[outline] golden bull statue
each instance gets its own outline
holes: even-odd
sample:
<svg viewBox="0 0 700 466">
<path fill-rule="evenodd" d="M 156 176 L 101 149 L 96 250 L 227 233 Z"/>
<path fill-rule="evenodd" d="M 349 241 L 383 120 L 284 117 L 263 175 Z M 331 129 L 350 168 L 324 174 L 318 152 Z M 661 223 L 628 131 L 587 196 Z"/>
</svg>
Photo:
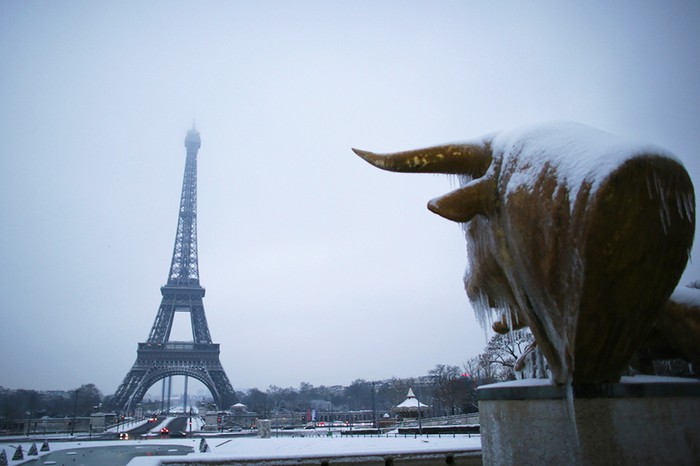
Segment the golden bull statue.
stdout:
<svg viewBox="0 0 700 466">
<path fill-rule="evenodd" d="M 496 316 L 495 331 L 529 326 L 547 361 L 555 383 L 592 383 L 615 382 L 653 327 L 685 268 L 693 242 L 695 223 L 695 204 L 693 184 L 682 164 L 672 155 L 656 146 L 632 143 L 602 131 L 574 123 L 561 122 L 527 127 L 489 135 L 477 141 L 381 155 L 354 149 L 359 156 L 376 167 L 397 172 L 457 174 L 461 187 L 428 203 L 430 211 L 464 225 L 469 263 L 464 286 L 476 312 L 483 316 Z"/>
</svg>

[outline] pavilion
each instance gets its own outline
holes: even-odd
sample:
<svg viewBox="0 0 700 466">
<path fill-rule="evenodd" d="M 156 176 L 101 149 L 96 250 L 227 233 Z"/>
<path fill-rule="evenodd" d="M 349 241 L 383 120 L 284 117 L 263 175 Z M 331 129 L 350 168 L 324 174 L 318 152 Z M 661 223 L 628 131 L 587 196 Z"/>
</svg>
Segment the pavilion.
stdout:
<svg viewBox="0 0 700 466">
<path fill-rule="evenodd" d="M 404 418 L 412 418 L 425 417 L 425 414 L 431 407 L 419 401 L 413 392 L 411 386 L 409 388 L 406 399 L 394 408 L 394 411 L 400 416 Z"/>
</svg>

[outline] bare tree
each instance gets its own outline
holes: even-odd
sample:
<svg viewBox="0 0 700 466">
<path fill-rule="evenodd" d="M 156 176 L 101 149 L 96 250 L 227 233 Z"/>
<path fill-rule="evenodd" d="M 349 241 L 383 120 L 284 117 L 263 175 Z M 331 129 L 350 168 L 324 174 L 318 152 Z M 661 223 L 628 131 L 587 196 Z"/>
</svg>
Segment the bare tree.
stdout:
<svg viewBox="0 0 700 466">
<path fill-rule="evenodd" d="M 449 414 L 456 414 L 456 404 L 458 385 L 456 381 L 460 378 L 461 373 L 459 367 L 448 365 L 438 364 L 433 368 L 427 372 L 435 388 L 437 397 L 442 406 L 441 413 L 437 413 L 442 415 Z"/>
<path fill-rule="evenodd" d="M 517 377 L 515 369 L 516 362 L 534 342 L 534 338 L 528 329 L 523 329 L 504 334 L 497 334 L 492 337 L 488 343 L 484 355 L 484 359 L 480 364 L 492 366 L 494 377 L 498 380 L 513 380 Z"/>
<path fill-rule="evenodd" d="M 271 410 L 271 404 L 269 396 L 264 392 L 256 388 L 253 388 L 249 390 L 248 389 L 245 400 L 245 404 L 258 414 L 262 418 L 269 417 Z"/>
</svg>

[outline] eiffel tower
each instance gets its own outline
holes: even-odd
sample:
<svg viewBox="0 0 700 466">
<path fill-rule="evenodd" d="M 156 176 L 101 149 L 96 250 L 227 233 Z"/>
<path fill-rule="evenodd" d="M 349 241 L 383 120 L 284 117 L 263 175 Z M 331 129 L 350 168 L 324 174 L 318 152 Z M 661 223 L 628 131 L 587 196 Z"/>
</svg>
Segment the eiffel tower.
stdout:
<svg viewBox="0 0 700 466">
<path fill-rule="evenodd" d="M 203 306 L 204 288 L 200 286 L 199 279 L 197 244 L 197 154 L 201 144 L 199 132 L 193 127 L 185 137 L 186 159 L 175 242 L 167 284 L 161 288 L 162 299 L 156 318 L 146 342 L 138 344 L 136 361 L 117 390 L 112 401 L 113 408 L 129 413 L 142 400 L 149 388 L 162 379 L 177 375 L 191 377 L 203 383 L 209 390 L 220 410 L 227 408 L 236 402 L 236 395 L 219 359 L 219 344 L 212 343 Z M 169 341 L 175 312 L 189 312 L 193 339 L 189 342 Z"/>
</svg>

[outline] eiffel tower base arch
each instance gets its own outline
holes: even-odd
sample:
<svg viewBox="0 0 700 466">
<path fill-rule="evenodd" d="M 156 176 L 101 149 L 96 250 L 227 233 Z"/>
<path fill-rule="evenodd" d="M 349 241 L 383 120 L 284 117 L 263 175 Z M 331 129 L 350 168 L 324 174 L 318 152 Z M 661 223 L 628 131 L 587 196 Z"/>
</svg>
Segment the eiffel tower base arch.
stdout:
<svg viewBox="0 0 700 466">
<path fill-rule="evenodd" d="M 199 381 L 209 389 L 219 409 L 226 409 L 236 402 L 237 398 L 230 382 L 219 360 L 219 345 L 214 343 L 204 344 L 181 342 L 169 342 L 162 344 L 139 343 L 136 362 L 127 374 L 112 400 L 113 407 L 125 413 L 132 412 L 138 403 L 142 401 L 149 388 L 159 381 L 167 377 L 179 375 L 191 377 Z"/>
</svg>

